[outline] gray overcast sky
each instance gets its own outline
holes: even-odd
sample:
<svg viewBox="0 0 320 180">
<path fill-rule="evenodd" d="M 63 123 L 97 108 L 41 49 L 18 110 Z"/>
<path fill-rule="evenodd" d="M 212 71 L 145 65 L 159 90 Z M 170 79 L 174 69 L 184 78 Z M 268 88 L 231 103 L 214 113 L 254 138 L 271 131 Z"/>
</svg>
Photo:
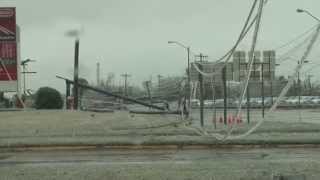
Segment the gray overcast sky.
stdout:
<svg viewBox="0 0 320 180">
<path fill-rule="evenodd" d="M 169 75 L 181 75 L 186 64 L 186 53 L 181 48 L 167 44 L 167 40 L 176 40 L 190 46 L 194 52 L 200 52 L 209 55 L 210 59 L 214 59 L 222 55 L 231 48 L 240 32 L 253 0 L 122 0 L 0 0 L 0 6 L 17 6 L 17 22 L 21 28 L 21 59 L 30 58 L 37 59 L 36 63 L 30 64 L 30 70 L 37 71 L 38 75 L 31 75 L 29 82 L 33 89 L 43 86 L 53 86 L 64 92 L 64 82 L 56 79 L 55 75 L 72 77 L 73 59 L 73 39 L 63 36 L 66 30 L 82 25 L 85 31 L 81 39 L 80 49 L 81 75 L 90 81 L 95 82 L 96 61 L 101 63 L 101 70 L 104 77 L 110 72 L 115 72 L 118 83 L 120 74 L 127 72 L 132 75 L 133 83 L 140 85 L 143 80 L 149 79 L 152 74 L 155 79 L 156 74 Z M 304 15 L 298 14 L 294 11 L 299 7 L 307 9 L 320 17 L 320 0 L 270 0 L 263 14 L 262 29 L 259 39 L 259 49 L 272 49 L 295 37 L 316 24 L 314 20 Z M 281 72 L 289 72 L 294 63 L 288 62 L 288 66 L 281 66 Z M 250 41 L 246 41 L 239 47 L 245 50 L 250 47 Z M 320 56 L 320 48 L 318 45 L 313 53 L 314 57 Z"/>
</svg>

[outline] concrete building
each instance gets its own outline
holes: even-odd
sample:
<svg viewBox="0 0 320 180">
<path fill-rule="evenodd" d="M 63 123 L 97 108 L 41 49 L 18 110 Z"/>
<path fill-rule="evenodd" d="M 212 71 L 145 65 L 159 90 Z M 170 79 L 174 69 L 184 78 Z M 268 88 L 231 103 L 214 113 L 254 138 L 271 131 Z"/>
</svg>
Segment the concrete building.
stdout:
<svg viewBox="0 0 320 180">
<path fill-rule="evenodd" d="M 250 83 L 250 95 L 254 97 L 261 96 L 262 80 L 264 81 L 265 95 L 271 94 L 276 95 L 279 93 L 283 86 L 276 82 L 276 77 L 275 73 L 276 65 L 276 52 L 272 50 L 270 51 L 254 51 L 254 57 L 253 62 L 251 70 Z M 213 62 L 203 61 L 199 62 L 192 63 L 190 70 L 191 77 L 191 81 L 194 83 L 198 82 L 199 78 L 199 74 L 196 68 L 197 64 L 200 64 L 203 72 L 208 73 L 215 73 L 213 77 L 203 76 L 205 88 L 212 88 L 212 84 L 217 87 L 221 89 L 222 85 L 222 70 L 225 65 L 225 62 Z M 243 51 L 236 51 L 233 55 L 231 61 L 226 64 L 226 78 L 229 85 L 231 81 L 235 83 L 244 81 L 246 77 L 247 71 L 249 68 L 249 58 L 252 53 Z"/>
</svg>

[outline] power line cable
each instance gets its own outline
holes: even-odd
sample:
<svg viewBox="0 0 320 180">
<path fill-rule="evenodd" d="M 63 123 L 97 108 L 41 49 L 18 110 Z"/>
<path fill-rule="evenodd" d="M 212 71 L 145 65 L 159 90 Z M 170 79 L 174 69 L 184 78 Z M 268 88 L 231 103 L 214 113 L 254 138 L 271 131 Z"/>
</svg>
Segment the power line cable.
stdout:
<svg viewBox="0 0 320 180">
<path fill-rule="evenodd" d="M 307 37 L 301 42 L 295 46 L 291 49 L 279 56 L 279 58 L 278 62 L 281 62 L 279 63 L 286 61 L 291 59 L 287 57 L 289 56 L 288 55 L 293 53 L 296 52 L 297 52 L 297 50 L 307 43 L 309 42 L 313 35 L 311 33 L 311 35 Z"/>
<path fill-rule="evenodd" d="M 292 44 L 306 35 L 310 33 L 315 29 L 316 29 L 317 25 L 314 26 L 310 28 L 306 31 L 300 34 L 294 38 L 283 44 L 273 49 L 278 50 L 279 50 L 291 45 Z"/>
</svg>

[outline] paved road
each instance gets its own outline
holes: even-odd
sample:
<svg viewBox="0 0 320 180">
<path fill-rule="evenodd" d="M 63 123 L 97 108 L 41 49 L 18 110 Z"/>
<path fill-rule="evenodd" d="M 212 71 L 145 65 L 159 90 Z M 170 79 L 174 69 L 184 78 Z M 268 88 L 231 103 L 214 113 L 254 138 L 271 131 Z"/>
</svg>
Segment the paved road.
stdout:
<svg viewBox="0 0 320 180">
<path fill-rule="evenodd" d="M 271 179 L 277 175 L 302 177 L 309 179 L 319 179 L 320 175 L 320 153 L 319 149 L 309 148 L 310 149 L 296 148 L 294 149 L 200 149 L 178 150 L 174 149 L 132 150 L 126 150 L 122 149 L 114 150 L 101 149 L 81 150 L 30 151 L 18 152 L 4 152 L 0 154 L 0 172 L 2 179 L 216 179 Z"/>
</svg>

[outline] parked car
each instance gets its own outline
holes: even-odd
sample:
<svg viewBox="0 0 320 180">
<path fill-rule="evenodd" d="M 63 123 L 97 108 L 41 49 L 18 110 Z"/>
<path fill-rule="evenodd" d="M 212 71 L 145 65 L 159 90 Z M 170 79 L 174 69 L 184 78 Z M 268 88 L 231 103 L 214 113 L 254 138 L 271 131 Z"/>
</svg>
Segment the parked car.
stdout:
<svg viewBox="0 0 320 180">
<path fill-rule="evenodd" d="M 204 106 L 207 107 L 213 107 L 214 105 L 214 101 L 212 100 L 204 100 Z"/>
<path fill-rule="evenodd" d="M 200 100 L 196 99 L 191 99 L 190 103 L 192 108 L 196 108 L 200 106 Z"/>
<path fill-rule="evenodd" d="M 320 104 L 320 97 L 319 96 L 315 96 L 311 101 L 312 104 Z"/>
<path fill-rule="evenodd" d="M 299 99 L 298 96 L 290 96 L 292 97 L 288 97 L 285 101 L 286 104 L 289 105 L 293 105 L 298 104 Z"/>
</svg>

